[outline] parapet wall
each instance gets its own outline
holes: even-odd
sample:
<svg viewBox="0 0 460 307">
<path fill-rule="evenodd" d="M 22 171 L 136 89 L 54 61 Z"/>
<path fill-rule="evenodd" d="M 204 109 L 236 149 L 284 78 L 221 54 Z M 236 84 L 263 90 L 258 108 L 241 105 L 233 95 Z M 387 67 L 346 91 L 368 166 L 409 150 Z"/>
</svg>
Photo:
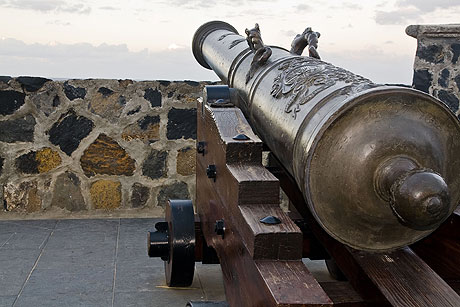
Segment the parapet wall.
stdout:
<svg viewBox="0 0 460 307">
<path fill-rule="evenodd" d="M 406 34 L 417 39 L 417 49 L 414 64 L 414 69 L 413 86 L 438 98 L 448 105 L 459 117 L 460 115 L 459 108 L 460 86 L 460 24 L 449 24 L 445 25 L 412 25 L 406 28 Z"/>
<path fill-rule="evenodd" d="M 196 100 L 201 94 L 205 82 L 184 81 L 180 82 L 158 81 L 134 82 L 130 80 L 81 80 L 53 81 L 41 78 L 23 77 L 16 78 L 0 77 L 0 185 L 3 190 L 3 216 L 42 215 L 45 210 L 52 215 L 110 215 L 139 214 L 148 216 L 160 215 L 168 198 L 193 198 L 195 194 L 196 110 Z"/>
</svg>

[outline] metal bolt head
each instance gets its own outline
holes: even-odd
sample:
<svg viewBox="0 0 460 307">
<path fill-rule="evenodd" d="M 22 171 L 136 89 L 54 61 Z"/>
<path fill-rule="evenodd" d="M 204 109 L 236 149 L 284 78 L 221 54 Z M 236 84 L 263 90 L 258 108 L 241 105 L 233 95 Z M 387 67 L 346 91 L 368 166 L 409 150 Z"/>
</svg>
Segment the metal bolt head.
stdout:
<svg viewBox="0 0 460 307">
<path fill-rule="evenodd" d="M 208 165 L 207 169 L 206 170 L 207 177 L 215 180 L 216 178 L 216 166 L 214 165 Z"/>
<path fill-rule="evenodd" d="M 205 142 L 198 142 L 197 145 L 197 153 L 199 153 L 203 155 L 204 157 L 205 151 Z"/>
<path fill-rule="evenodd" d="M 225 233 L 225 224 L 223 219 L 221 220 L 216 221 L 215 228 L 215 232 L 216 234 L 221 236 L 223 240 Z"/>
</svg>

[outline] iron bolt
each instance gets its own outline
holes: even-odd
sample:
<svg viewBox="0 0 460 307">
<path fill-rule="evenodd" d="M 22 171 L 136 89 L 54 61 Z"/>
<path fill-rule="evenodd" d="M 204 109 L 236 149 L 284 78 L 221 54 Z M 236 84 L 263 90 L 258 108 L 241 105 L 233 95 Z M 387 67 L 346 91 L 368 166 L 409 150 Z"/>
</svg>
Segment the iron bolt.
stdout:
<svg viewBox="0 0 460 307">
<path fill-rule="evenodd" d="M 224 240 L 225 230 L 225 226 L 223 218 L 222 220 L 220 220 L 216 221 L 215 228 L 215 232 L 218 236 L 219 234 Z"/>
<path fill-rule="evenodd" d="M 215 182 L 216 180 L 216 166 L 214 165 L 208 165 L 207 169 L 206 170 L 207 177 L 210 178 L 214 179 Z"/>
</svg>

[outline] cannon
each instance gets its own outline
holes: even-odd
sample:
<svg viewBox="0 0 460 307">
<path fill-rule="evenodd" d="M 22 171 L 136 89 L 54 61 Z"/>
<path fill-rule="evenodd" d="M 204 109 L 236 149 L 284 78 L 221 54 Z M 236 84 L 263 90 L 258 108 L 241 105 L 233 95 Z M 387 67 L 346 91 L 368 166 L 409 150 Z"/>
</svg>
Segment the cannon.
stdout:
<svg viewBox="0 0 460 307">
<path fill-rule="evenodd" d="M 202 25 L 194 35 L 192 49 L 195 58 L 204 67 L 213 70 L 226 85 L 206 87 L 197 112 L 197 146 L 196 217 L 190 201 L 171 200 L 166 209 L 166 223 L 156 225 L 157 231 L 150 233 L 148 241 L 149 255 L 162 257 L 165 261 L 167 282 L 171 287 L 191 284 L 194 261 L 220 262 L 229 306 L 362 306 L 366 305 L 421 306 L 459 306 L 460 262 L 459 214 L 460 186 L 460 123 L 448 107 L 432 96 L 407 87 L 381 85 L 321 60 L 317 48 L 320 34 L 308 28 L 294 39 L 291 50 L 264 44 L 259 25 L 245 31 L 246 37 L 240 36 L 235 28 L 225 22 L 213 21 Z M 327 284 L 316 281 L 302 262 L 302 258 L 326 259 L 330 272 L 343 281 Z M 283 211 L 279 205 L 280 186 L 290 199 L 290 212 Z M 269 165 L 262 166 L 262 153 L 269 150 Z M 302 50 L 307 47 L 310 56 L 301 56 Z"/>
</svg>

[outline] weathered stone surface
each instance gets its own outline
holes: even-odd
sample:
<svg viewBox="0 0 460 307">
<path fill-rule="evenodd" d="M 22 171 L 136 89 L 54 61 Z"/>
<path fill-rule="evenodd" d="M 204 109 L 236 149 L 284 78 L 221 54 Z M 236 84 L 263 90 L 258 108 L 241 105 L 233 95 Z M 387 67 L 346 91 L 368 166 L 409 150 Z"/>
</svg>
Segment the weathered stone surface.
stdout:
<svg viewBox="0 0 460 307">
<path fill-rule="evenodd" d="M 135 183 L 132 187 L 131 203 L 133 208 L 138 208 L 143 207 L 146 203 L 149 197 L 150 192 L 149 188 L 139 183 Z"/>
<path fill-rule="evenodd" d="M 200 84 L 199 82 L 195 81 L 186 80 L 183 82 L 189 85 L 194 87 L 198 87 Z"/>
<path fill-rule="evenodd" d="M 109 120 L 114 121 L 118 119 L 126 103 L 126 99 L 113 91 L 107 88 L 101 87 L 95 95 L 93 95 L 88 107 L 91 112 Z"/>
<path fill-rule="evenodd" d="M 50 86 L 47 90 L 30 95 L 29 98 L 39 111 L 43 112 L 46 117 L 53 113 L 56 109 L 61 103 L 59 96 L 59 90 L 55 83 L 54 86 Z"/>
<path fill-rule="evenodd" d="M 158 81 L 160 85 L 166 87 L 170 85 L 171 83 L 171 81 L 165 80 L 160 80 Z"/>
<path fill-rule="evenodd" d="M 36 181 L 27 181 L 19 183 L 6 183 L 4 190 L 4 199 L 6 202 L 6 207 L 8 211 L 27 212 L 35 212 L 41 210 L 41 198 L 38 192 L 38 186 Z"/>
<path fill-rule="evenodd" d="M 413 87 L 417 89 L 422 91 L 428 93 L 432 82 L 432 74 L 426 69 L 421 69 L 423 70 L 418 70 L 414 71 L 413 82 Z"/>
<path fill-rule="evenodd" d="M 109 210 L 112 209 L 119 208 L 121 203 L 121 186 L 120 182 L 116 181 L 106 180 L 100 180 L 95 182 L 91 185 L 90 192 L 92 202 L 94 209 L 105 209 Z"/>
<path fill-rule="evenodd" d="M 86 176 L 89 177 L 99 174 L 116 175 L 123 175 L 132 176 L 135 169 L 135 162 L 118 143 L 106 135 L 101 133 L 96 140 L 85 150 L 80 160 L 81 166 Z"/>
<path fill-rule="evenodd" d="M 446 88 L 447 88 L 449 83 L 450 73 L 448 69 L 443 69 L 440 74 L 439 78 L 438 79 L 438 84 L 443 87 Z"/>
<path fill-rule="evenodd" d="M 0 109 L 0 114 L 3 115 L 7 115 L 12 114 L 20 108 L 25 102 L 25 94 L 23 93 L 11 90 L 3 90 L 5 91 L 0 91 L 0 100 L 1 104 Z"/>
<path fill-rule="evenodd" d="M 138 139 L 143 141 L 146 143 L 151 143 L 155 141 L 159 140 L 160 117 L 158 116 L 147 116 L 141 119 L 136 123 L 129 126 L 125 128 L 122 134 L 122 138 L 125 140 L 130 141 L 134 139 Z"/>
<path fill-rule="evenodd" d="M 196 162 L 196 149 L 192 147 L 189 146 L 178 150 L 177 155 L 177 165 L 176 169 L 178 174 L 185 176 L 187 176 L 195 174 Z"/>
<path fill-rule="evenodd" d="M 0 76 L 0 82 L 2 82 L 6 84 L 13 78 L 9 76 Z"/>
<path fill-rule="evenodd" d="M 68 99 L 72 101 L 73 100 L 80 98 L 80 99 L 84 99 L 86 95 L 87 92 L 85 88 L 79 87 L 75 87 L 69 84 L 67 80 L 65 83 L 64 81 L 64 92 Z"/>
<path fill-rule="evenodd" d="M 458 43 L 453 43 L 455 44 L 451 44 L 451 48 L 453 55 L 452 60 L 452 64 L 456 64 L 459 58 L 460 54 L 460 44 Z"/>
<path fill-rule="evenodd" d="M 168 113 L 167 136 L 168 139 L 182 139 L 180 138 L 189 139 L 196 139 L 196 109 L 180 109 L 172 108 Z"/>
<path fill-rule="evenodd" d="M 38 151 L 32 151 L 26 154 L 19 156 L 15 161 L 15 165 L 18 170 L 23 173 L 30 174 L 34 174 L 43 173 L 51 170 L 59 166 L 62 161 L 60 157 L 58 152 L 54 151 L 50 148 L 44 148 Z"/>
<path fill-rule="evenodd" d="M 34 131 L 36 122 L 34 117 L 31 115 L 24 116 L 26 117 L 10 120 L 0 121 L 0 141 L 5 142 L 11 143 L 18 142 L 32 142 L 34 139 Z"/>
<path fill-rule="evenodd" d="M 2 174 L 4 162 L 4 158 L 2 157 L 0 157 L 0 176 Z"/>
<path fill-rule="evenodd" d="M 168 153 L 165 151 L 160 151 L 153 149 L 149 155 L 146 159 L 143 164 L 142 171 L 143 175 L 148 177 L 152 179 L 156 179 L 166 177 L 167 173 L 166 166 L 166 162 Z"/>
<path fill-rule="evenodd" d="M 39 90 L 44 84 L 45 83 L 52 80 L 44 78 L 38 77 L 21 76 L 15 79 L 21 84 L 22 88 L 29 92 L 34 92 Z"/>
<path fill-rule="evenodd" d="M 19 156 L 15 161 L 15 165 L 18 170 L 23 173 L 30 174 L 38 174 L 38 163 L 36 159 L 36 152 L 33 151 L 26 154 Z"/>
<path fill-rule="evenodd" d="M 144 97 L 147 101 L 149 101 L 152 107 L 161 107 L 162 99 L 162 94 L 156 89 L 149 88 L 145 90 Z"/>
<path fill-rule="evenodd" d="M 453 112 L 457 112 L 459 108 L 459 100 L 454 94 L 444 90 L 440 90 L 437 94 L 437 97 L 447 105 Z"/>
<path fill-rule="evenodd" d="M 460 91 L 460 74 L 456 76 L 454 80 L 455 80 L 459 93 Z"/>
<path fill-rule="evenodd" d="M 190 197 L 188 190 L 187 184 L 184 182 L 175 182 L 175 183 L 162 187 L 162 188 L 158 194 L 157 199 L 158 206 L 165 207 L 169 199 L 189 199 Z"/>
<path fill-rule="evenodd" d="M 42 173 L 47 172 L 61 165 L 62 160 L 58 152 L 53 150 L 50 148 L 44 148 L 36 152 L 36 159 L 38 163 L 38 169 L 39 173 Z"/>
<path fill-rule="evenodd" d="M 59 207 L 71 211 L 79 211 L 87 209 L 81 190 L 81 184 L 80 180 L 74 173 L 70 172 L 65 172 L 59 176 L 56 180 L 51 203 L 51 206 L 55 207 Z"/>
<path fill-rule="evenodd" d="M 141 110 L 141 106 L 137 106 L 137 107 L 127 112 L 128 117 L 129 116 L 137 113 Z"/>
<path fill-rule="evenodd" d="M 82 116 L 77 116 L 73 110 L 70 110 L 67 114 L 63 115 L 52 127 L 48 132 L 49 138 L 52 144 L 59 146 L 63 152 L 70 156 L 78 147 L 82 139 L 89 135 L 92 130 L 94 125 L 92 121 Z"/>
<path fill-rule="evenodd" d="M 120 86 L 124 88 L 125 88 L 134 83 L 132 80 L 128 79 L 123 79 L 125 80 L 119 79 L 118 81 Z"/>
<path fill-rule="evenodd" d="M 427 46 L 419 45 L 417 49 L 416 56 L 428 62 L 433 63 L 440 63 L 444 62 L 444 51 L 442 46 L 440 45 L 431 45 Z"/>
</svg>

